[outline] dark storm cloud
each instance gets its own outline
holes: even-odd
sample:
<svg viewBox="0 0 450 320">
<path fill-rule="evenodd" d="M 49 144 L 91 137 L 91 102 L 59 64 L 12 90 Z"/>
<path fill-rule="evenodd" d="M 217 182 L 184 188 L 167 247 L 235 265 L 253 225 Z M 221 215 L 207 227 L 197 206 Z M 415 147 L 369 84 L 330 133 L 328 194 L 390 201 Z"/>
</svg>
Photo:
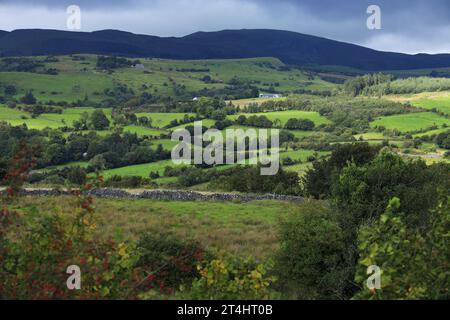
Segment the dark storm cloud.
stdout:
<svg viewBox="0 0 450 320">
<path fill-rule="evenodd" d="M 127 1 L 113 0 L 0 0 L 0 29 L 9 30 L 23 28 L 43 28 L 64 29 L 66 17 L 65 8 L 72 3 L 80 6 L 82 11 L 82 31 L 89 31 L 101 29 L 120 29 L 138 33 L 151 34 L 166 36 L 180 36 L 200 30 L 207 31 L 226 29 L 255 28 L 270 28 L 296 31 L 364 45 L 380 50 L 410 52 L 450 52 L 450 41 L 447 36 L 450 32 L 450 0 L 296 0 L 131 0 Z M 382 30 L 368 30 L 366 26 L 367 8 L 371 4 L 380 5 L 382 12 Z"/>
</svg>

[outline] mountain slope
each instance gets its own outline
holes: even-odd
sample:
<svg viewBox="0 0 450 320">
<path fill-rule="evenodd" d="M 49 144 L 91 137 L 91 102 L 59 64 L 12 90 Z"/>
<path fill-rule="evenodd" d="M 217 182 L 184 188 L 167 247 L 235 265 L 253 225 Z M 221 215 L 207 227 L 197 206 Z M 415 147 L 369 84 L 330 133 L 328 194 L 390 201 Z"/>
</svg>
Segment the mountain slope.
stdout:
<svg viewBox="0 0 450 320">
<path fill-rule="evenodd" d="M 273 30 L 227 30 L 216 32 L 199 32 L 180 38 L 165 38 L 153 36 L 139 35 L 127 32 L 112 30 L 106 30 L 86 33 L 50 30 L 32 29 L 28 30 L 18 30 L 6 33 L 0 32 L 0 56 L 14 56 L 87 53 L 174 59 L 219 59 L 261 57 L 276 57 L 288 64 L 311 65 L 336 65 L 374 71 L 379 70 L 399 70 L 429 68 L 450 67 L 450 54 L 430 55 L 425 54 L 411 55 L 378 51 L 351 44 L 293 32 Z"/>
</svg>

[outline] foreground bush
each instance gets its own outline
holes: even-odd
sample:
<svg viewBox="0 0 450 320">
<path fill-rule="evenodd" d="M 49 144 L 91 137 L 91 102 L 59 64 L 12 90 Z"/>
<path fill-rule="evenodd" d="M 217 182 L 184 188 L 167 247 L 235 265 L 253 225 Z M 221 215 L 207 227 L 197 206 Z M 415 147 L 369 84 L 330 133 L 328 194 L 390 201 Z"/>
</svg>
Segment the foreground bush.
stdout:
<svg viewBox="0 0 450 320">
<path fill-rule="evenodd" d="M 125 244 L 117 244 L 112 241 L 101 241 L 95 238 L 94 233 L 96 226 L 92 198 L 83 193 L 91 187 L 87 185 L 85 190 L 77 192 L 79 206 L 70 214 L 40 212 L 37 208 L 31 208 L 25 213 L 12 210 L 14 206 L 14 192 L 9 193 L 11 198 L 3 200 L 4 204 L 1 215 L 3 221 L 8 223 L 2 223 L 0 242 L 1 253 L 0 282 L 0 299 L 114 299 L 123 297 L 134 298 L 126 295 L 135 280 L 140 274 L 139 270 L 133 268 L 138 257 L 132 247 Z M 67 281 L 70 275 L 66 273 L 68 266 L 77 265 L 81 271 L 81 290 L 68 290 Z"/>
<path fill-rule="evenodd" d="M 450 299 L 450 276 L 449 266 L 450 256 L 450 208 L 447 197 L 443 199 L 437 207 L 429 212 L 429 225 L 424 229 L 412 229 L 407 225 L 405 213 L 401 212 L 399 198 L 393 198 L 386 211 L 374 225 L 364 227 L 359 234 L 359 241 L 360 259 L 356 278 L 356 282 L 360 284 L 362 289 L 354 298 L 359 299 Z M 381 290 L 375 293 L 368 290 L 365 285 L 367 267 L 375 264 L 381 268 Z"/>
<path fill-rule="evenodd" d="M 198 244 L 194 242 L 184 241 L 167 234 L 158 235 L 160 234 L 145 233 L 140 238 L 137 245 L 139 256 L 136 266 L 144 270 L 148 270 L 152 272 L 146 281 L 143 285 L 146 290 L 158 290 L 170 294 L 179 288 L 183 284 L 190 284 L 195 278 L 199 276 L 197 266 L 202 263 L 205 253 L 202 247 Z"/>
<path fill-rule="evenodd" d="M 249 260 L 243 260 L 235 258 L 226 258 L 226 260 L 222 259 L 216 259 L 198 266 L 199 278 L 193 281 L 190 288 L 182 288 L 181 292 L 177 295 L 177 298 L 199 300 L 259 300 L 276 299 L 279 295 L 269 287 L 276 281 L 274 277 L 268 275 L 268 271 L 265 266 L 256 264 Z"/>
<path fill-rule="evenodd" d="M 349 272 L 346 260 L 346 245 L 342 231 L 335 217 L 329 209 L 317 202 L 302 204 L 298 212 L 291 213 L 288 218 L 281 223 L 280 234 L 281 247 L 277 255 L 275 271 L 278 276 L 280 289 L 287 294 L 289 298 L 300 299 L 344 299 L 345 281 Z"/>
</svg>

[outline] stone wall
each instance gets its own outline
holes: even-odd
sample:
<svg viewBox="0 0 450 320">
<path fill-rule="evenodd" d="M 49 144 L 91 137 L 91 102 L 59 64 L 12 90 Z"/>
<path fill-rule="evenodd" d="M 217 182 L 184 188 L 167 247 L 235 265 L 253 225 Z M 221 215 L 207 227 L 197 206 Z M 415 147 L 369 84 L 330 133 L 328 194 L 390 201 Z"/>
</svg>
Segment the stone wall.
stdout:
<svg viewBox="0 0 450 320">
<path fill-rule="evenodd" d="M 96 197 L 102 198 L 123 199 L 151 199 L 160 200 L 183 201 L 234 201 L 245 202 L 261 200 L 294 201 L 303 201 L 303 197 L 269 194 L 264 195 L 248 194 L 216 193 L 206 193 L 190 191 L 170 190 L 148 190 L 138 193 L 130 192 L 120 189 L 104 188 L 90 191 L 90 194 Z M 70 191 L 51 189 L 28 189 L 22 191 L 22 195 L 29 196 L 52 196 L 71 195 Z M 5 193 L 4 189 L 1 193 Z"/>
</svg>

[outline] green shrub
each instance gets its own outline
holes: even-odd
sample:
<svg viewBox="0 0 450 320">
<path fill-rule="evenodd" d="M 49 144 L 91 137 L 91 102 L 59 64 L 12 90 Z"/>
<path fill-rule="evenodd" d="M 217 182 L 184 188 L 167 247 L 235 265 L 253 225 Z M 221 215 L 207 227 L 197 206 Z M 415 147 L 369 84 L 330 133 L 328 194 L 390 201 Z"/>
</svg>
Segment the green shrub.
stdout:
<svg viewBox="0 0 450 320">
<path fill-rule="evenodd" d="M 145 270 L 150 270 L 157 275 L 159 280 L 155 283 L 150 282 L 146 289 L 157 289 L 170 292 L 179 288 L 180 285 L 192 282 L 192 280 L 198 276 L 197 266 L 205 258 L 205 253 L 202 247 L 197 243 L 179 239 L 167 234 L 162 234 L 144 233 L 140 238 L 137 245 L 140 257 L 138 261 L 137 266 Z"/>
<path fill-rule="evenodd" d="M 244 260 L 229 257 L 225 259 L 221 258 L 205 263 L 197 268 L 201 278 L 194 280 L 190 288 L 183 287 L 178 297 L 182 299 L 203 300 L 265 300 L 278 298 L 279 294 L 270 288 L 275 281 L 274 277 L 268 275 L 267 266 L 256 264 L 250 260 Z"/>
<path fill-rule="evenodd" d="M 401 212 L 400 205 L 401 201 L 397 197 L 391 200 L 388 207 L 375 224 L 362 228 L 359 235 L 359 244 L 360 258 L 355 281 L 360 284 L 362 289 L 353 298 L 358 299 L 450 299 L 450 273 L 448 264 L 450 260 L 450 232 L 450 209 L 447 193 L 438 206 L 429 212 L 429 224 L 425 230 L 409 227 L 406 222 L 405 213 Z M 381 270 L 381 291 L 370 291 L 365 285 L 367 267 L 376 264 Z"/>
<path fill-rule="evenodd" d="M 300 299 L 344 299 L 345 282 L 349 274 L 346 258 L 347 251 L 342 230 L 339 226 L 336 218 L 328 208 L 317 202 L 311 202 L 301 205 L 298 211 L 290 214 L 285 220 L 281 222 L 279 237 L 282 245 L 276 257 L 276 266 L 275 270 L 278 277 L 280 289 L 287 294 L 289 298 Z"/>
</svg>

